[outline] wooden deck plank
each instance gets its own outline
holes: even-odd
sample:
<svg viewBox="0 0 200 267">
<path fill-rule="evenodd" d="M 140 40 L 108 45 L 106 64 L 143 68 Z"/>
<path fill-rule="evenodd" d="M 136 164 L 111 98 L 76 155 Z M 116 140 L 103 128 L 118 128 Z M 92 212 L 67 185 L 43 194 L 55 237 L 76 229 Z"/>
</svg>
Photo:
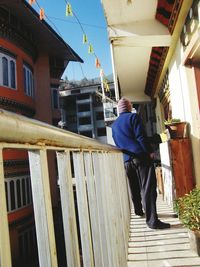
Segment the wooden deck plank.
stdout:
<svg viewBox="0 0 200 267">
<path fill-rule="evenodd" d="M 187 229 L 182 226 L 178 218 L 176 218 L 174 213 L 171 207 L 169 207 L 162 199 L 160 194 L 157 201 L 157 208 L 160 219 L 171 224 L 171 228 L 162 230 L 153 230 L 147 227 L 145 222 L 145 218 L 140 218 L 134 214 L 132 210 L 130 225 L 130 233 L 128 254 L 127 265 L 129 267 L 152 267 L 175 266 L 200 266 L 200 258 L 194 252 L 190 250 L 189 238 L 188 236 Z"/>
</svg>

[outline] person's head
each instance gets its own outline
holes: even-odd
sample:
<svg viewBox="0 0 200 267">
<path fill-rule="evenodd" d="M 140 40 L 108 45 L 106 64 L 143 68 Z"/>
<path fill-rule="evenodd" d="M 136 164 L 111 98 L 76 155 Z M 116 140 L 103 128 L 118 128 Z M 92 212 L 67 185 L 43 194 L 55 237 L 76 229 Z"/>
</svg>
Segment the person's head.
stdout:
<svg viewBox="0 0 200 267">
<path fill-rule="evenodd" d="M 118 110 L 119 114 L 125 112 L 131 112 L 132 110 L 132 106 L 131 102 L 127 99 L 123 97 L 119 100 L 118 105 Z"/>
</svg>

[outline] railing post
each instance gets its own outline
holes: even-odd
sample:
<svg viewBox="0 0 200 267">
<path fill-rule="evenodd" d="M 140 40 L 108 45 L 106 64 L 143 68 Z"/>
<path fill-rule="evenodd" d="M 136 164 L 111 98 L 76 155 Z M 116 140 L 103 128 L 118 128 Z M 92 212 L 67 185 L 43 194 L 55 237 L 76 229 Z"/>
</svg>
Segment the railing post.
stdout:
<svg viewBox="0 0 200 267">
<path fill-rule="evenodd" d="M 127 253 L 128 256 L 128 250 L 129 230 L 130 223 L 131 205 L 131 199 L 129 199 L 129 188 L 128 181 L 127 177 L 125 173 L 124 164 L 122 154 L 119 154 L 118 152 L 117 156 L 118 160 L 115 162 L 117 162 L 115 170 L 116 170 L 118 181 L 118 186 L 120 195 L 122 215 L 123 225 L 125 241 L 125 250 Z"/>
<path fill-rule="evenodd" d="M 92 155 L 94 169 L 95 185 L 97 199 L 98 211 L 100 223 L 101 240 L 102 244 L 102 253 L 105 267 L 111 267 L 113 266 L 112 261 L 112 254 L 111 256 L 112 249 L 110 244 L 110 240 L 109 235 L 110 235 L 108 225 L 108 220 L 106 210 L 107 204 L 106 200 L 105 185 L 103 180 L 103 176 L 106 180 L 106 173 L 104 169 L 103 160 L 103 154 L 101 153 L 94 152 Z"/>
<path fill-rule="evenodd" d="M 70 152 L 66 150 L 65 152 L 57 152 L 58 173 L 59 177 L 60 187 L 60 193 L 62 210 L 63 222 L 65 242 L 66 253 L 67 257 L 67 267 L 80 267 L 80 258 L 78 242 L 77 227 L 75 213 L 74 199 L 73 192 L 72 176 L 70 158 Z"/>
<path fill-rule="evenodd" d="M 84 155 L 84 159 L 86 176 L 87 190 L 88 194 L 89 206 L 90 213 L 91 227 L 92 233 L 93 247 L 94 253 L 95 267 L 106 267 L 106 265 L 104 265 L 104 261 L 102 253 L 102 236 L 100 230 L 100 222 L 98 210 L 97 200 L 95 184 L 95 179 L 94 175 L 93 168 L 91 153 L 85 151 Z"/>
<path fill-rule="evenodd" d="M 78 205 L 78 210 L 80 226 L 81 241 L 82 247 L 83 259 L 83 263 L 85 267 L 94 267 L 93 251 L 91 238 L 90 223 L 89 218 L 88 205 L 86 189 L 86 185 L 84 169 L 83 153 L 81 152 L 73 152 L 74 169 L 75 173 L 76 183 L 77 201 Z"/>
<path fill-rule="evenodd" d="M 110 159 L 106 161 L 109 162 L 110 160 L 110 164 L 114 162 L 112 169 L 110 168 L 111 173 L 112 177 L 112 182 L 113 205 L 116 210 L 115 209 L 116 216 L 115 214 L 117 236 L 116 237 L 116 241 L 117 245 L 116 248 L 118 260 L 119 267 L 125 267 L 127 264 L 128 239 L 126 235 L 125 228 L 126 230 L 125 218 L 124 213 L 125 211 L 123 206 L 123 202 L 124 194 L 127 193 L 126 188 L 126 178 L 125 174 L 122 170 L 124 169 L 124 164 L 120 161 L 120 157 L 118 156 L 122 156 L 118 153 L 113 153 L 112 155 L 108 154 L 108 158 Z"/>
<path fill-rule="evenodd" d="M 114 174 L 114 162 L 115 158 L 113 157 L 112 157 L 111 161 L 108 153 L 103 153 L 102 156 L 103 156 L 102 169 L 104 170 L 105 174 L 102 173 L 102 177 L 101 177 L 103 185 L 104 191 L 104 197 L 106 201 L 105 213 L 107 217 L 107 221 L 108 233 L 110 244 L 109 242 L 110 250 L 110 255 L 112 262 L 111 266 L 120 267 L 119 262 L 119 251 L 120 241 L 121 243 L 119 232 L 117 228 L 118 226 L 118 216 L 117 218 L 118 213 L 119 203 L 117 203 L 117 198 L 115 190 L 116 188 L 116 179 L 113 174 Z"/>
<path fill-rule="evenodd" d="M 0 266 L 3 267 L 10 267 L 12 266 L 11 259 L 10 240 L 9 233 L 8 220 L 6 204 L 5 182 L 4 174 L 3 161 L 3 152 L 1 148 L 0 149 Z"/>
<path fill-rule="evenodd" d="M 40 150 L 38 151 L 28 151 L 29 158 L 31 178 L 32 190 L 34 209 L 36 232 L 38 248 L 39 262 L 41 267 L 57 267 L 57 257 L 55 240 L 53 220 L 52 211 L 50 189 L 48 169 L 47 156 L 46 150 Z"/>
</svg>

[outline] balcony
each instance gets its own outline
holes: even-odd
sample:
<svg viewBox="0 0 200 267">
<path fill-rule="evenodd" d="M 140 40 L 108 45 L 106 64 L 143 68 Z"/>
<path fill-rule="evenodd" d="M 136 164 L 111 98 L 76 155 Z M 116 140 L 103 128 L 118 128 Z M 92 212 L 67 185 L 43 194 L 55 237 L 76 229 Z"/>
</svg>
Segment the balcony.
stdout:
<svg viewBox="0 0 200 267">
<path fill-rule="evenodd" d="M 0 115 L 0 210 L 0 267 L 12 267 L 10 247 L 3 163 L 3 149 L 23 149 L 28 150 L 31 179 L 32 196 L 34 209 L 39 263 L 40 267 L 60 266 L 58 261 L 59 249 L 56 245 L 51 193 L 50 189 L 49 170 L 47 152 L 51 151 L 55 154 L 57 161 L 62 218 L 64 231 L 63 235 L 67 264 L 61 266 L 76 267 L 91 267 L 95 266 L 102 267 L 149 266 L 190 266 L 194 263 L 199 267 L 200 259 L 189 250 L 187 234 L 173 214 L 163 202 L 159 202 L 159 215 L 172 223 L 173 227 L 167 231 L 155 231 L 147 229 L 144 219 L 137 219 L 131 211 L 131 207 L 128 188 L 126 180 L 121 152 L 113 147 L 99 143 L 92 139 L 77 135 L 34 120 L 1 110 Z M 172 250 L 172 260 L 166 259 L 167 253 Z M 76 198 L 73 193 L 73 181 L 75 180 Z M 150 241 L 157 240 L 152 247 Z M 156 249 L 158 249 L 158 254 L 155 254 Z M 78 214 L 76 215 L 76 205 Z"/>
</svg>

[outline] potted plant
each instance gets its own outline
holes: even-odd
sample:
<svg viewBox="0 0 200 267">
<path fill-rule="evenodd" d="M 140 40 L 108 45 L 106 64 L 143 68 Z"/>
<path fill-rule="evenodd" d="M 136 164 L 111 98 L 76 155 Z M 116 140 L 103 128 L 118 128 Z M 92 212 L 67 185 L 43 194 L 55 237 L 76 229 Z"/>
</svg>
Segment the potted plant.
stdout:
<svg viewBox="0 0 200 267">
<path fill-rule="evenodd" d="M 182 121 L 181 120 L 176 118 L 172 118 L 172 119 L 165 120 L 164 122 L 165 126 L 169 131 L 170 135 L 172 139 L 180 138 L 184 138 L 187 137 L 187 123 Z"/>
<path fill-rule="evenodd" d="M 185 226 L 189 229 L 188 233 L 189 233 L 191 249 L 197 252 L 197 253 L 200 257 L 200 188 L 195 187 L 197 188 L 194 189 L 188 194 L 175 200 L 174 205 L 175 211 L 176 211 L 178 215 L 180 220 L 183 224 Z"/>
</svg>

